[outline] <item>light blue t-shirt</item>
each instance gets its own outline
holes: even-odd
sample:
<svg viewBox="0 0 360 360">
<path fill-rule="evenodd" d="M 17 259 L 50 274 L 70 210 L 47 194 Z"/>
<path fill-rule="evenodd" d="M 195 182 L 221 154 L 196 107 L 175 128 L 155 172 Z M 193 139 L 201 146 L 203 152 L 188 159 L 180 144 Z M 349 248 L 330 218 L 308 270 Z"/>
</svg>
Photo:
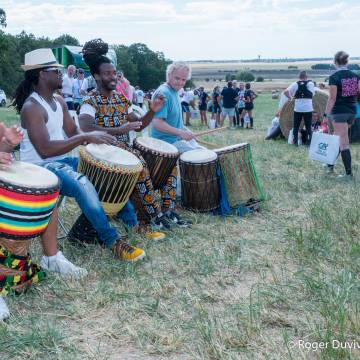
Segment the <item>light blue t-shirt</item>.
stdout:
<svg viewBox="0 0 360 360">
<path fill-rule="evenodd" d="M 152 98 L 154 99 L 158 94 L 162 94 L 166 99 L 165 103 L 161 110 L 157 112 L 154 116 L 154 118 L 160 118 L 162 119 L 171 126 L 179 129 L 183 129 L 183 121 L 182 116 L 181 103 L 179 95 L 177 91 L 166 84 L 161 84 L 158 88 L 154 93 Z M 171 144 L 181 139 L 180 137 L 159 131 L 152 126 L 151 129 L 151 136 L 157 139 L 165 141 Z"/>
</svg>

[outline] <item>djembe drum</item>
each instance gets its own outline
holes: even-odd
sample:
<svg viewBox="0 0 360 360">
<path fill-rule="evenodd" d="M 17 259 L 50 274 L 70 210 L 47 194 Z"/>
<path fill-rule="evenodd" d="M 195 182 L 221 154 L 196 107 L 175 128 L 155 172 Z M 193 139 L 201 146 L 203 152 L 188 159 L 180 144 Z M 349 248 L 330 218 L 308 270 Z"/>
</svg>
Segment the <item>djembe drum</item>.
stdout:
<svg viewBox="0 0 360 360">
<path fill-rule="evenodd" d="M 218 163 L 217 154 L 213 151 L 205 149 L 197 149 L 183 153 L 180 157 L 181 191 L 182 206 L 187 209 L 195 211 L 203 212 L 215 209 L 219 206 L 219 188 L 217 170 Z"/>
<path fill-rule="evenodd" d="M 176 164 L 179 154 L 179 153 L 176 147 L 164 141 L 148 137 L 139 137 L 134 139 L 133 146 L 141 155 L 145 161 L 149 170 L 153 185 L 155 190 L 161 189 L 165 185 L 167 180 Z M 137 193 L 132 193 L 131 199 L 136 209 L 138 221 L 144 224 L 148 223 L 152 219 L 144 209 Z"/>
<path fill-rule="evenodd" d="M 80 158 L 78 171 L 86 175 L 97 191 L 104 210 L 107 215 L 116 215 L 124 206 L 128 200 L 134 188 L 140 174 L 142 167 L 140 160 L 130 152 L 115 146 L 100 144 L 90 144 L 80 149 Z"/>
<path fill-rule="evenodd" d="M 164 141 L 148 137 L 139 137 L 134 139 L 133 147 L 139 151 L 146 162 L 149 169 L 151 178 L 153 183 L 154 189 L 161 189 L 165 185 L 168 178 L 176 164 L 179 154 L 179 153 L 176 147 Z"/>
<path fill-rule="evenodd" d="M 247 204 L 261 200 L 263 200 L 264 196 L 253 165 L 250 145 L 247 143 L 241 143 L 213 150 L 217 153 L 222 174 L 224 178 L 229 203 L 231 207 L 236 207 L 242 204 Z"/>
<path fill-rule="evenodd" d="M 0 171 L 0 295 L 4 295 L 11 291 L 19 292 L 33 283 L 36 283 L 45 276 L 38 265 L 33 263 L 28 252 L 31 239 L 41 235 L 46 230 L 57 201 L 59 192 L 59 184 L 57 176 L 48 170 L 32 164 L 21 162 L 14 162 L 8 169 Z"/>
</svg>

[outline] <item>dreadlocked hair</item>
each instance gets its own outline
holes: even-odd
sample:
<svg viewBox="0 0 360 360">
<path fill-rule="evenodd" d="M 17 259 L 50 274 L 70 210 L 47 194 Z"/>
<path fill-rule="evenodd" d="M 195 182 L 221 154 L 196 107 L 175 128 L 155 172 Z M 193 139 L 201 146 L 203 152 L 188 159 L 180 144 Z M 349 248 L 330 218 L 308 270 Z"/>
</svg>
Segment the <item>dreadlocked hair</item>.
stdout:
<svg viewBox="0 0 360 360">
<path fill-rule="evenodd" d="M 15 107 L 18 113 L 20 113 L 23 106 L 26 100 L 29 96 L 34 90 L 34 87 L 38 84 L 39 78 L 39 74 L 42 69 L 36 69 L 34 70 L 30 70 L 25 72 L 25 79 L 20 83 L 16 89 L 13 97 L 13 101 L 11 105 Z"/>
<path fill-rule="evenodd" d="M 95 73 L 99 74 L 99 68 L 101 64 L 106 63 L 111 63 L 110 59 L 103 55 L 107 54 L 109 48 L 107 43 L 106 43 L 101 39 L 95 39 L 87 42 L 85 44 L 82 51 L 85 63 L 89 66 L 91 74 L 94 75 Z"/>
</svg>

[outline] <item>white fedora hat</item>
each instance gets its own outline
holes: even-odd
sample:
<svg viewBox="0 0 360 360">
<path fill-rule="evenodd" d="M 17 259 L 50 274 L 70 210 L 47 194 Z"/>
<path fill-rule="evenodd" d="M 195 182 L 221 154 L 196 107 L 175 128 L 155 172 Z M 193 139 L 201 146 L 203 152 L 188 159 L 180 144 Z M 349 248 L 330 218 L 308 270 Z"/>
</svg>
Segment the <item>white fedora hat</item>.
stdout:
<svg viewBox="0 0 360 360">
<path fill-rule="evenodd" d="M 42 49 L 37 49 L 32 51 L 25 54 L 25 64 L 21 66 L 24 71 L 26 71 L 47 67 L 63 67 L 63 65 L 59 64 L 56 59 L 51 49 L 49 48 L 40 48 Z"/>
</svg>

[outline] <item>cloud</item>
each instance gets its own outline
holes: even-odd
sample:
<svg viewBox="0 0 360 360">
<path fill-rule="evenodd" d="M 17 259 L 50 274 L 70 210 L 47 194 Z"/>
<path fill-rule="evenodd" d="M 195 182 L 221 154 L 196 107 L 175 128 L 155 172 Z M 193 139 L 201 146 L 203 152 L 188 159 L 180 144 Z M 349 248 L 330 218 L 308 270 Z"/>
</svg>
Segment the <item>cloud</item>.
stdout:
<svg viewBox="0 0 360 360">
<path fill-rule="evenodd" d="M 229 0 L 225 1 L 213 0 L 176 0 L 130 1 L 112 2 L 76 0 L 60 2 L 54 1 L 3 0 L 1 7 L 6 10 L 8 26 L 5 31 L 16 34 L 23 30 L 33 33 L 37 36 L 46 36 L 54 38 L 64 33 L 68 33 L 77 38 L 83 43 L 91 38 L 100 37 L 111 43 L 125 43 L 144 42 L 155 50 L 163 51 L 167 57 L 187 59 L 196 57 L 223 58 L 241 58 L 276 52 L 279 57 L 288 56 L 295 52 L 306 54 L 311 54 L 327 46 L 331 50 L 334 42 L 355 48 L 355 44 L 349 46 L 351 37 L 344 36 L 360 26 L 360 5 L 356 2 L 351 7 L 347 1 L 326 0 L 311 1 L 307 0 Z M 284 43 L 281 47 L 279 38 Z"/>
</svg>

